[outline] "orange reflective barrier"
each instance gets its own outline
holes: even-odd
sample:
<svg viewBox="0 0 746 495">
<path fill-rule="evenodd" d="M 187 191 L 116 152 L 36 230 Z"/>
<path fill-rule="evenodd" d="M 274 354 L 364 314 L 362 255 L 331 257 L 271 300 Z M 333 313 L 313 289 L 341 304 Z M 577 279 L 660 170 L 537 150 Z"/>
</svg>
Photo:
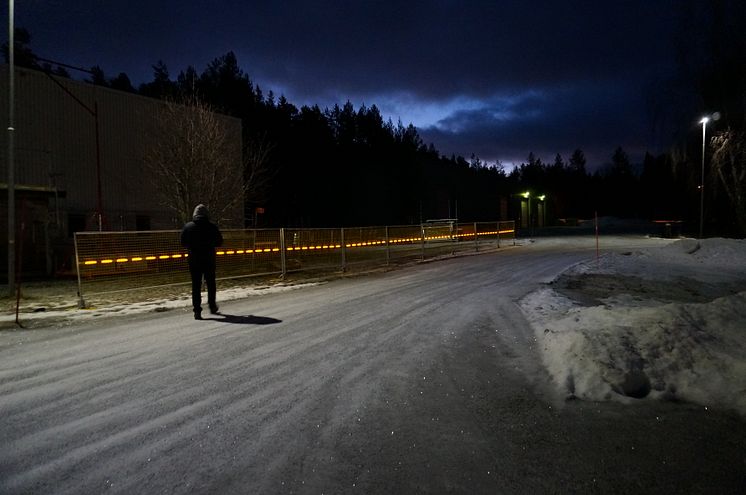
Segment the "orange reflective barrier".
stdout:
<svg viewBox="0 0 746 495">
<path fill-rule="evenodd" d="M 442 240 L 480 236 L 484 237 L 515 233 L 514 229 L 474 233 L 464 233 L 449 235 L 428 236 L 417 238 L 407 238 L 391 239 L 387 241 L 375 241 L 344 244 L 345 248 L 350 248 L 389 245 L 427 241 Z M 177 253 L 173 254 L 167 254 L 125 257 L 113 259 L 109 258 L 84 260 L 80 263 L 86 266 L 101 264 L 122 263 L 158 260 L 180 259 L 188 257 L 188 253 Z M 216 250 L 216 256 L 224 256 L 248 254 L 276 253 L 282 250 L 278 247 L 271 248 L 232 250 Z M 298 251 L 342 249 L 342 244 L 317 245 L 290 247 L 285 248 L 287 252 Z"/>
<path fill-rule="evenodd" d="M 356 265 L 385 265 L 395 262 L 447 255 L 462 251 L 500 246 L 501 241 L 515 237 L 514 222 L 492 222 L 462 223 L 438 221 L 421 225 L 327 229 L 249 229 L 223 230 L 225 246 L 216 251 L 218 280 L 265 275 L 278 275 L 307 270 L 343 270 Z M 81 305 L 84 305 L 82 293 L 93 294 L 188 283 L 187 254 L 180 243 L 180 230 L 167 231 L 124 232 L 80 232 L 75 234 L 75 256 Z"/>
</svg>

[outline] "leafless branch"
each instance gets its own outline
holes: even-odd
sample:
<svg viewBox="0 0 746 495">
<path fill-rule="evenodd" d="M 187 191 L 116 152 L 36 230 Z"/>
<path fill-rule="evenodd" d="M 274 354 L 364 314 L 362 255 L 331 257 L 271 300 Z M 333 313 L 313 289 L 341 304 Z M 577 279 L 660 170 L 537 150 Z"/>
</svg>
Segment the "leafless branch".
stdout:
<svg viewBox="0 0 746 495">
<path fill-rule="evenodd" d="M 183 223 L 191 219 L 192 210 L 197 203 L 207 204 L 214 219 L 225 224 L 239 224 L 244 191 L 239 152 L 240 148 L 233 140 L 240 139 L 240 134 L 232 136 L 219 115 L 213 112 L 210 106 L 192 95 L 178 102 L 170 101 L 164 102 L 156 117 L 156 128 L 145 157 L 145 162 L 156 182 L 160 203 L 167 208 Z"/>
<path fill-rule="evenodd" d="M 269 142 L 265 134 L 248 138 L 245 144 L 243 156 L 244 160 L 244 164 L 245 196 L 249 202 L 260 203 L 266 201 L 266 194 L 269 188 L 268 186 L 274 175 L 274 170 L 271 169 L 269 159 L 275 145 Z"/>
<path fill-rule="evenodd" d="M 711 142 L 713 148 L 712 165 L 732 206 L 736 221 L 742 233 L 746 235 L 746 132 L 728 129 L 714 136 Z"/>
</svg>

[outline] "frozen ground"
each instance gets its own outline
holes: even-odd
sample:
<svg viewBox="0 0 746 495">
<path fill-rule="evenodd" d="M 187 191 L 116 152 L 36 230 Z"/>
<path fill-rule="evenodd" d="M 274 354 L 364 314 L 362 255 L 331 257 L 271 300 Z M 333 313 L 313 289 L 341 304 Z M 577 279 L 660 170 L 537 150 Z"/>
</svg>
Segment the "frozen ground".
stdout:
<svg viewBox="0 0 746 495">
<path fill-rule="evenodd" d="M 161 298 L 150 292 L 148 303 L 96 302 L 96 309 L 76 310 L 73 302 L 49 304 L 38 292 L 21 319 L 34 329 L 0 331 L 0 493 L 123 493 L 367 493 L 744 493 L 746 420 L 731 411 L 736 386 L 720 384 L 721 400 L 701 407 L 688 396 L 672 368 L 655 375 L 652 366 L 660 366 L 633 331 L 615 325 L 636 320 L 630 315 L 587 322 L 594 312 L 648 311 L 666 324 L 666 311 L 708 306 L 743 291 L 744 274 L 732 253 L 725 265 L 713 270 L 711 254 L 744 247 L 725 240 L 717 251 L 656 238 L 604 236 L 601 240 L 602 257 L 596 266 L 593 237 L 538 238 L 515 248 L 440 261 L 362 277 L 342 278 L 300 288 L 277 285 L 218 291 L 222 314 L 194 321 L 183 293 Z M 664 342 L 681 350 L 678 367 L 698 374 L 708 354 L 726 349 L 703 323 L 686 344 L 672 338 Z M 626 373 L 632 362 L 641 387 L 620 386 L 610 370 Z M 645 374 L 653 391 L 640 401 L 628 396 L 645 388 Z M 593 380 L 607 392 L 591 396 Z M 608 338 L 591 340 L 594 331 L 612 333 Z M 650 400 L 668 390 L 668 397 L 687 400 Z M 727 320 L 744 321 L 733 307 Z M 717 374 L 733 382 L 738 372 Z M 551 375 L 545 370 L 540 352 L 545 352 Z M 553 344 L 564 344 L 570 352 L 561 354 Z M 565 400 L 570 394 L 592 400 Z M 518 305 L 525 307 L 533 327 Z"/>
<path fill-rule="evenodd" d="M 746 416 L 746 241 L 721 239 L 694 240 L 684 239 L 665 246 L 609 252 L 598 259 L 578 263 L 545 286 L 522 299 L 521 306 L 534 329 L 544 362 L 554 381 L 568 396 L 600 401 L 609 400 L 628 402 L 646 398 L 689 401 L 710 408 L 733 409 Z"/>
<path fill-rule="evenodd" d="M 643 398 L 690 401 L 708 407 L 735 410 L 746 416 L 746 241 L 729 239 L 681 240 L 650 239 L 650 247 L 641 249 L 622 236 L 601 236 L 599 257 L 574 265 L 549 283 L 523 298 L 520 305 L 535 332 L 544 363 L 554 382 L 568 398 L 628 402 Z M 146 298 L 131 297 L 126 293 L 100 298 L 91 308 L 78 309 L 74 285 L 28 289 L 32 296 L 21 303 L 20 322 L 27 327 L 80 323 L 108 316 L 121 316 L 189 308 L 191 299 L 183 286 L 161 294 L 156 290 Z M 300 282 L 251 284 L 251 279 L 246 285 L 219 290 L 219 300 L 223 302 L 302 289 L 316 284 Z M 518 241 L 519 245 L 570 248 L 579 242 L 585 250 L 589 247 L 588 237 L 579 241 L 560 237 Z M 0 327 L 15 327 L 15 311 L 0 313 Z"/>
<path fill-rule="evenodd" d="M 21 302 L 19 313 L 19 322 L 23 328 L 78 323 L 99 319 L 103 317 L 133 315 L 151 312 L 161 312 L 178 309 L 191 308 L 191 298 L 188 286 L 184 285 L 150 289 L 147 295 L 131 291 L 93 296 L 87 301 L 88 307 L 79 309 L 74 283 L 56 285 L 32 286 L 24 290 L 28 292 L 28 297 Z M 313 286 L 317 282 L 277 282 L 257 283 L 252 279 L 247 279 L 243 285 L 227 288 L 221 288 L 218 292 L 218 299 L 222 302 L 232 301 L 250 297 L 281 293 Z M 7 306 L 13 306 L 0 314 L 0 328 L 16 328 L 15 301 L 10 301 Z M 203 292 L 203 301 L 206 301 L 207 294 Z M 222 282 L 218 286 L 226 284 Z"/>
</svg>

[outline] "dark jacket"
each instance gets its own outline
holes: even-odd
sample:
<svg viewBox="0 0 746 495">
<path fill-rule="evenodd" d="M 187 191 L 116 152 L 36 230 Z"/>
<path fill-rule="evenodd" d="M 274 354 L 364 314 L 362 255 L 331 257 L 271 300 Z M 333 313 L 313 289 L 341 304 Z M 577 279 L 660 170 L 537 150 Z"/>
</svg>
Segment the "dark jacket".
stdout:
<svg viewBox="0 0 746 495">
<path fill-rule="evenodd" d="M 221 233 L 217 226 L 209 220 L 208 216 L 195 216 L 194 220 L 186 224 L 183 229 L 181 235 L 181 244 L 189 250 L 190 261 L 196 262 L 203 261 L 214 261 L 215 257 L 215 248 L 223 245 L 223 238 Z"/>
</svg>

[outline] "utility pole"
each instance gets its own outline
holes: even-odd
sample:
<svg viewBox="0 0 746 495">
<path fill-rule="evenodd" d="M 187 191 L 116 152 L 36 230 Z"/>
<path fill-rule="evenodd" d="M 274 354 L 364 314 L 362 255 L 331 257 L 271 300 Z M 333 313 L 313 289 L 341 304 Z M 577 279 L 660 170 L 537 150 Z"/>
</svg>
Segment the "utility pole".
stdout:
<svg viewBox="0 0 746 495">
<path fill-rule="evenodd" d="M 14 0 L 9 0 L 8 48 L 9 60 L 9 112 L 8 135 L 8 148 L 7 152 L 8 160 L 8 182 L 7 186 L 8 220 L 8 284 L 10 296 L 15 293 L 16 266 L 15 231 L 15 174 L 14 151 L 15 101 L 14 74 Z"/>
<path fill-rule="evenodd" d="M 706 143 L 706 126 L 710 119 L 709 117 L 704 117 L 700 122 L 702 125 L 702 146 L 701 169 L 700 194 L 700 215 L 699 234 L 699 238 L 703 239 L 704 210 L 704 185 L 705 165 Z"/>
<path fill-rule="evenodd" d="M 102 232 L 103 218 L 102 194 L 101 181 L 101 167 L 100 148 L 99 125 L 99 114 L 97 101 L 94 101 L 93 109 L 85 103 L 60 82 L 48 71 L 44 71 L 48 78 L 80 105 L 89 114 L 94 118 L 95 132 L 96 162 L 97 200 L 96 214 L 98 226 L 98 230 Z M 85 72 L 92 73 L 91 71 L 46 59 L 39 58 L 40 61 L 50 62 L 62 66 Z"/>
</svg>

